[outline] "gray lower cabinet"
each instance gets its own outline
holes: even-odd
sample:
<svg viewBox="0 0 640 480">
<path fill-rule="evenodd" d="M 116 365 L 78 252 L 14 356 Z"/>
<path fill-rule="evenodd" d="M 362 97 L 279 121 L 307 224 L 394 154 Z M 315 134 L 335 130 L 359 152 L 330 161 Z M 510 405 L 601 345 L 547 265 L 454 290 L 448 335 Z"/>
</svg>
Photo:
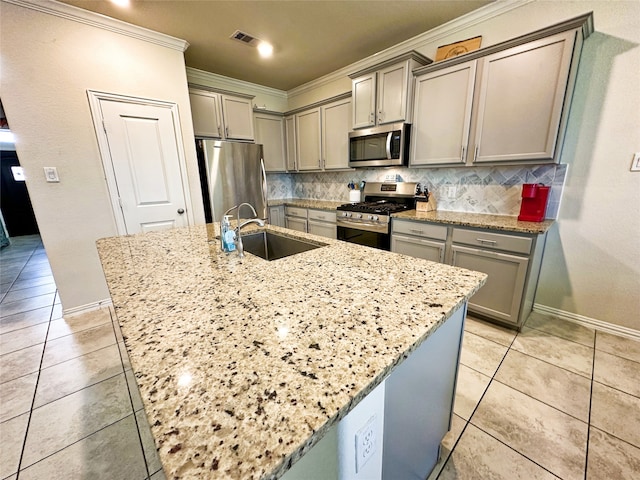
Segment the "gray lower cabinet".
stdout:
<svg viewBox="0 0 640 480">
<path fill-rule="evenodd" d="M 447 227 L 429 224 L 398 220 L 393 219 L 392 224 L 391 252 L 393 252 L 442 263 L 445 259 L 445 250 L 447 234 Z"/>
<path fill-rule="evenodd" d="M 532 309 L 544 247 L 546 235 L 524 234 L 481 229 L 451 227 L 423 222 L 398 219 L 393 219 L 392 228 L 391 251 L 429 260 L 450 264 L 459 267 L 488 274 L 487 283 L 469 300 L 468 309 L 472 314 L 519 329 L 527 318 Z"/>
<path fill-rule="evenodd" d="M 325 237 L 335 239 L 337 238 L 336 213 L 322 210 L 308 209 L 308 233 L 309 233 Z"/>
<path fill-rule="evenodd" d="M 285 207 L 281 205 L 279 206 L 273 206 L 269 207 L 269 223 L 274 226 L 285 227 Z"/>
<path fill-rule="evenodd" d="M 307 209 L 305 208 L 286 206 L 285 209 L 285 227 L 289 229 L 296 230 L 302 232 L 307 232 Z"/>
</svg>

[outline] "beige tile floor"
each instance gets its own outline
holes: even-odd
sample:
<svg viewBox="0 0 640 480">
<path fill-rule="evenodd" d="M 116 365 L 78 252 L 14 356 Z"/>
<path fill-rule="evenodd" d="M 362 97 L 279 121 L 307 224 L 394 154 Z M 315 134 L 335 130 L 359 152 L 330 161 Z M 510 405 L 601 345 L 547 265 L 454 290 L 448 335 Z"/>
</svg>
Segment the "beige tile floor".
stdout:
<svg viewBox="0 0 640 480">
<path fill-rule="evenodd" d="M 521 334 L 471 318 L 467 318 L 452 428 L 443 442 L 441 459 L 429 479 L 632 479 L 640 478 L 640 343 L 533 313 Z M 16 238 L 11 246 L 0 251 L 0 479 L 160 479 L 164 478 L 117 324 L 107 308 L 63 318 L 50 266 L 38 236 Z"/>
</svg>

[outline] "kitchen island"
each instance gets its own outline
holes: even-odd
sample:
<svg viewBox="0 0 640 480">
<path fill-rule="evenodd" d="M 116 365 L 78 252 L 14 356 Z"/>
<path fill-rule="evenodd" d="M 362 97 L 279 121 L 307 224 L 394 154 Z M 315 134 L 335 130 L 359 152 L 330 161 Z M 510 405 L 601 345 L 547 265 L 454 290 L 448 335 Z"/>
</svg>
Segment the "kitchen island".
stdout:
<svg viewBox="0 0 640 480">
<path fill-rule="evenodd" d="M 144 406 L 167 478 L 279 478 L 391 374 L 399 369 L 453 315 L 464 311 L 467 300 L 486 281 L 484 274 L 297 232 L 294 235 L 326 246 L 271 262 L 249 254 L 241 260 L 235 253 L 224 255 L 215 239 L 216 225 L 209 225 L 98 240 L 98 250 Z M 292 231 L 270 226 L 266 229 L 288 235 Z"/>
</svg>

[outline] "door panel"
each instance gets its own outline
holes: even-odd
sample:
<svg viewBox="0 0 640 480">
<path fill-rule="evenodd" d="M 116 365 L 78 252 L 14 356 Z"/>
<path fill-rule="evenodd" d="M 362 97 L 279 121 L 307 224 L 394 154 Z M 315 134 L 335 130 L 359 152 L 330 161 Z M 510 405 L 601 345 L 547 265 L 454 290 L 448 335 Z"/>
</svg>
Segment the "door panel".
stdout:
<svg viewBox="0 0 640 480">
<path fill-rule="evenodd" d="M 178 142 L 171 108 L 162 106 L 137 104 L 101 99 L 100 104 L 114 174 L 122 213 L 127 234 L 185 226 L 189 224 L 185 213 L 186 205 L 178 152 Z"/>
</svg>

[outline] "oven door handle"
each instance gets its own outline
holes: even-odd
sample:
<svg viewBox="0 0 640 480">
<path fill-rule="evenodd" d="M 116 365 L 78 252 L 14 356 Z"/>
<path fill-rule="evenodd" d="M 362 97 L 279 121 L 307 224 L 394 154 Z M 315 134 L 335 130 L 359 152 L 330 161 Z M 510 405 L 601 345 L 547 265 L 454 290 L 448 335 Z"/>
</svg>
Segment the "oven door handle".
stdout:
<svg viewBox="0 0 640 480">
<path fill-rule="evenodd" d="M 377 224 L 362 222 L 352 222 L 347 220 L 341 219 L 337 219 L 336 223 L 338 227 L 339 226 L 356 229 L 375 232 L 378 233 L 388 233 L 388 224 Z"/>
<path fill-rule="evenodd" d="M 386 151 L 387 159 L 390 160 L 392 159 L 391 146 L 392 137 L 393 133 L 391 130 L 387 135 L 386 146 Z"/>
</svg>

